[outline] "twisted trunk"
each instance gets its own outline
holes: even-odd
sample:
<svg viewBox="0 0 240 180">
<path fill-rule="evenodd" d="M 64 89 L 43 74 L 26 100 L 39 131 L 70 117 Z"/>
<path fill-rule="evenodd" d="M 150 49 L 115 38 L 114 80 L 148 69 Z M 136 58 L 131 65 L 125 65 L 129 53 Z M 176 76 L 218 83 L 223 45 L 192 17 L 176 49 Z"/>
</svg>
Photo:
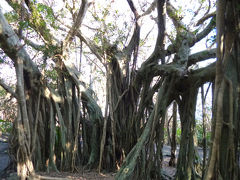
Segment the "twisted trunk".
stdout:
<svg viewBox="0 0 240 180">
<path fill-rule="evenodd" d="M 195 162 L 196 153 L 194 145 L 195 123 L 195 113 L 197 97 L 198 92 L 198 88 L 194 87 L 191 87 L 181 95 L 182 99 L 179 104 L 179 111 L 181 123 L 181 137 L 179 155 L 177 164 L 177 168 L 176 179 L 197 179 L 197 174 L 195 167 Z"/>
</svg>

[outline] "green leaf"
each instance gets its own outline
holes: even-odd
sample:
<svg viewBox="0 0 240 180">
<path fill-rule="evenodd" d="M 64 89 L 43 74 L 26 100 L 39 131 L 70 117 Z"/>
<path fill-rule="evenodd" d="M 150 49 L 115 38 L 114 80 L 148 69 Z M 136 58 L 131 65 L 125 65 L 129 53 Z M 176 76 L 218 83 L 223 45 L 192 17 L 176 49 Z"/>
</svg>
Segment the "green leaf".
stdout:
<svg viewBox="0 0 240 180">
<path fill-rule="evenodd" d="M 8 12 L 4 14 L 5 17 L 9 23 L 17 22 L 18 18 L 18 14 L 12 11 L 10 12 Z"/>
<path fill-rule="evenodd" d="M 55 22 L 54 12 L 52 8 L 44 4 L 40 3 L 38 3 L 37 6 L 37 11 L 43 15 L 45 16 L 47 22 L 48 21 L 50 23 L 54 24 Z"/>
<path fill-rule="evenodd" d="M 19 25 L 21 29 L 26 29 L 29 25 L 30 24 L 26 21 L 21 21 L 20 20 Z"/>
</svg>

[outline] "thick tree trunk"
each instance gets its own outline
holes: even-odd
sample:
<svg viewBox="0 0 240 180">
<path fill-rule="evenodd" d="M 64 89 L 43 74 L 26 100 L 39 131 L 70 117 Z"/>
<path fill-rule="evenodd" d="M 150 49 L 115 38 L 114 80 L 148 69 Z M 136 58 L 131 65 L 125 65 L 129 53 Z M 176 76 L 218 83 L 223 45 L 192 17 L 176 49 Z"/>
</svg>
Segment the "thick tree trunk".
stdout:
<svg viewBox="0 0 240 180">
<path fill-rule="evenodd" d="M 240 115 L 239 114 L 240 105 L 239 100 L 240 74 L 239 76 L 240 63 L 239 59 L 240 55 L 239 26 L 240 21 L 238 8 L 240 4 L 238 0 L 228 1 L 222 0 L 224 1 L 218 1 L 217 10 L 217 61 L 216 75 L 214 95 L 213 122 L 212 138 L 213 142 L 210 153 L 208 165 L 204 179 L 208 180 L 215 179 L 233 179 L 231 180 L 239 179 L 240 172 L 239 171 L 239 133 L 240 129 L 239 120 Z"/>
<path fill-rule="evenodd" d="M 198 92 L 198 88 L 194 87 L 191 87 L 181 95 L 182 99 L 179 105 L 179 109 L 181 124 L 181 131 L 182 129 L 181 137 L 179 155 L 177 164 L 177 168 L 176 179 L 180 180 L 185 179 L 196 179 L 197 177 L 195 166 L 195 157 L 196 157 L 194 144 L 195 124 L 195 113 L 197 96 Z"/>
<path fill-rule="evenodd" d="M 159 155 L 153 156 L 156 152 L 161 153 L 159 150 L 162 146 L 161 145 L 163 142 L 163 136 L 164 132 L 163 131 L 158 132 L 155 125 L 156 125 L 160 118 L 164 118 L 167 107 L 170 103 L 172 98 L 172 93 L 174 90 L 175 78 L 173 77 L 171 78 L 169 77 L 164 80 L 163 84 L 159 90 L 156 104 L 148 120 L 143 132 L 138 141 L 126 158 L 121 168 L 116 175 L 116 179 L 127 179 L 131 178 L 142 179 L 157 178 L 161 178 L 160 169 L 156 168 L 157 164 L 150 163 L 148 167 L 143 166 L 149 158 L 149 162 L 161 162 Z M 162 138 L 156 139 L 161 141 L 158 148 L 155 148 L 157 144 L 154 143 L 160 143 L 157 141 L 153 141 L 153 137 L 155 133 L 162 134 Z M 150 145 L 147 145 L 153 150 L 149 150 L 146 145 L 149 138 Z M 147 173 L 144 169 L 140 169 L 143 167 L 147 168 Z M 162 130 L 164 126 L 164 121 L 162 121 Z M 144 147 L 145 144 L 145 149 Z"/>
<path fill-rule="evenodd" d="M 96 103 L 94 99 L 92 98 L 91 93 L 89 90 L 87 91 L 82 93 L 82 97 L 83 103 L 87 110 L 88 110 L 89 118 L 91 122 L 92 126 L 91 127 L 92 129 L 90 137 L 90 155 L 88 159 L 87 167 L 89 168 L 96 167 L 99 161 L 100 149 L 100 139 L 102 132 L 99 130 L 103 128 L 103 118 L 102 113 L 100 108 Z"/>
</svg>

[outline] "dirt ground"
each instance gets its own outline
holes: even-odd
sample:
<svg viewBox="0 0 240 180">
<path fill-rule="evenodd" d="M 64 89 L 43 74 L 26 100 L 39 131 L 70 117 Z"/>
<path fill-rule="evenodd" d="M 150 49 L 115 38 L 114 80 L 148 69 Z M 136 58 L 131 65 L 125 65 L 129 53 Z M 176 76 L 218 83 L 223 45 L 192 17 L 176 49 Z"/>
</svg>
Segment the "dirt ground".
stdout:
<svg viewBox="0 0 240 180">
<path fill-rule="evenodd" d="M 67 172 L 50 173 L 42 172 L 36 172 L 35 176 L 33 178 L 29 178 L 33 180 L 37 179 L 52 180 L 72 180 L 70 179 L 77 180 L 114 180 L 114 175 L 117 173 L 107 173 L 103 172 L 100 174 L 95 170 L 88 171 L 86 170 L 82 170 L 84 169 L 80 167 L 76 170 L 79 171 L 75 173 Z M 162 168 L 165 174 L 170 178 L 166 178 L 169 179 L 173 179 L 173 177 L 177 169 L 173 167 L 169 167 L 168 164 L 170 157 L 169 158 L 170 151 L 170 147 L 166 146 L 164 146 L 164 159 L 163 166 Z M 6 160 L 1 159 L 1 158 L 5 157 L 3 155 L 8 147 L 6 143 L 8 141 L 2 137 L 4 136 L 0 136 L 0 166 L 1 168 L 1 165 L 8 165 Z M 13 173 L 12 177 L 16 177 L 16 173 Z M 5 179 L 9 179 L 10 178 L 3 178 Z M 0 179 L 3 179 L 1 176 Z"/>
<path fill-rule="evenodd" d="M 40 172 L 36 173 L 37 178 L 42 179 L 46 179 L 51 180 L 49 179 L 62 180 L 71 180 L 69 179 L 78 180 L 114 180 L 114 177 L 115 173 L 104 173 L 100 174 L 95 170 L 89 171 L 91 172 L 81 169 L 83 168 L 78 168 L 78 173 L 62 172 L 56 173 L 52 173 Z M 170 158 L 168 157 L 164 157 L 163 167 L 163 171 L 170 177 L 172 177 L 168 179 L 172 179 L 174 175 L 176 172 L 176 168 L 172 167 L 169 167 L 168 164 Z"/>
<path fill-rule="evenodd" d="M 170 158 L 171 157 L 164 157 L 164 161 L 162 165 L 162 168 L 164 172 L 167 172 L 165 173 L 173 179 L 174 176 L 176 172 L 176 168 L 175 167 L 171 167 L 168 165 Z"/>
<path fill-rule="evenodd" d="M 71 180 L 69 179 L 78 180 L 114 180 L 114 173 L 103 173 L 99 174 L 98 172 L 93 170 L 89 172 L 85 170 L 83 170 L 79 168 L 77 173 L 63 172 L 55 173 L 37 172 L 36 174 L 36 178 L 43 179 L 48 179 L 65 180 Z M 48 178 L 51 177 L 53 178 Z"/>
</svg>

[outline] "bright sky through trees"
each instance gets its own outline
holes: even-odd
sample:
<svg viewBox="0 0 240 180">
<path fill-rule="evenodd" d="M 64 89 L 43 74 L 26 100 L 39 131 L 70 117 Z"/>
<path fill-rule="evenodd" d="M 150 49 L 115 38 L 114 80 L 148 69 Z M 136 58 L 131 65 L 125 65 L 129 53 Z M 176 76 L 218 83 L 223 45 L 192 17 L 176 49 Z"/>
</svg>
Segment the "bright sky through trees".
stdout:
<svg viewBox="0 0 240 180">
<path fill-rule="evenodd" d="M 99 11 L 103 13 L 107 11 L 113 16 L 106 16 L 106 23 L 113 24 L 115 23 L 120 30 L 125 28 L 127 24 L 133 24 L 133 19 L 131 19 L 132 13 L 126 1 L 107 0 L 107 1 L 98 0 L 90 1 L 90 2 L 94 3 L 94 7 L 90 13 L 96 13 Z M 204 1 L 202 10 L 199 5 L 195 0 L 178 1 L 174 0 L 172 2 L 175 7 L 179 9 L 178 12 L 182 17 L 182 21 L 188 26 L 186 27 L 192 30 L 192 31 L 200 28 L 195 24 L 208 10 L 208 5 L 210 2 L 212 7 L 214 2 L 215 1 Z M 143 61 L 152 53 L 157 33 L 157 28 L 156 21 L 155 17 L 157 16 L 156 10 L 151 16 L 146 16 L 141 19 L 142 28 L 141 29 L 141 39 L 147 43 L 142 42 L 142 46 L 140 46 L 139 54 L 139 58 L 138 65 L 140 66 Z M 90 83 L 97 79 L 96 83 L 92 84 L 92 87 L 96 90 L 101 89 L 99 97 L 104 97 L 105 95 L 103 90 L 105 87 L 105 81 L 100 78 L 101 74 L 92 74 L 93 71 L 105 72 L 104 68 L 94 60 L 90 60 L 95 58 L 91 54 L 87 54 L 82 57 L 82 69 L 83 75 L 85 80 Z M 207 47 L 211 44 L 211 40 L 214 35 L 214 31 L 206 37 L 191 48 L 191 53 L 199 52 Z M 13 83 L 16 81 L 14 76 L 15 72 L 12 67 L 6 64 L 1 64 L 0 68 L 1 72 L 0 77 L 12 80 L 9 82 Z M 94 23 L 91 24 L 87 21 L 94 22 L 93 18 L 89 14 L 83 23 L 82 31 L 88 38 L 93 38 L 94 33 L 89 31 L 89 27 L 94 27 Z M 167 18 L 167 30 L 166 47 L 168 46 L 170 37 L 175 35 L 176 32 L 173 31 L 174 27 L 170 20 Z M 39 0 L 36 2 L 49 2 L 49 5 L 53 5 L 54 11 L 63 11 L 61 10 L 64 6 L 63 1 L 53 1 Z M 74 63 L 79 63 L 79 53 L 80 49 L 76 48 L 71 55 L 72 59 Z M 6 2 L 2 0 L 0 6 L 4 13 L 12 10 Z M 207 65 L 216 60 L 214 59 L 198 63 L 199 66 L 202 67 Z M 98 99 L 103 110 L 105 106 L 105 98 Z M 109 7 L 105 7 L 106 2 L 110 2 L 114 2 Z M 98 64 L 94 69 L 87 64 Z M 142 7 L 148 7 L 148 4 L 152 1 L 144 1 L 145 5 L 147 5 Z M 101 28 L 101 24 L 95 24 L 97 28 Z M 193 13 L 198 10 L 200 11 L 197 15 Z M 114 15 L 117 19 L 118 17 L 117 22 L 114 22 Z M 63 13 L 64 17 L 70 16 L 68 13 L 68 15 Z M 120 47 L 124 47 L 124 43 L 119 45 Z M 138 3 L 136 3 L 137 8 L 140 8 Z M 210 13 L 216 10 L 212 8 Z M 211 96 L 210 94 L 209 103 L 211 102 Z M 112 38 L 119 37 L 114 35 L 113 35 Z M 57 37 L 61 39 L 61 35 Z M 206 21 L 205 24 L 206 24 L 210 21 Z M 126 34 L 127 36 L 126 32 L 121 32 Z M 127 38 L 126 41 L 130 41 Z M 69 20 L 69 25 L 71 25 Z"/>
</svg>

